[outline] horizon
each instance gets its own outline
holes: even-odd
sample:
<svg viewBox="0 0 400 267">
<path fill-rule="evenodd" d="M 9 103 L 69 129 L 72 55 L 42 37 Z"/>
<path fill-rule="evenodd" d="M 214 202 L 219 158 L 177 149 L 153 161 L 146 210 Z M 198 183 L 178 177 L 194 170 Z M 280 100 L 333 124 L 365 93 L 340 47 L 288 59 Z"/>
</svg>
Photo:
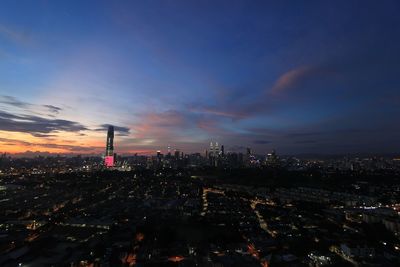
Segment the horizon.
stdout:
<svg viewBox="0 0 400 267">
<path fill-rule="evenodd" d="M 318 159 L 331 158 L 345 157 L 356 158 L 360 157 L 365 158 L 375 157 L 399 159 L 400 153 L 396 152 L 390 153 L 373 153 L 369 152 L 347 153 L 306 153 L 280 154 L 279 151 L 276 151 L 280 157 L 295 157 L 307 159 L 314 158 Z M 25 158 L 48 157 L 94 157 L 103 158 L 105 154 L 94 153 L 90 154 L 78 153 L 73 153 L 69 152 L 65 153 L 53 153 L 45 151 L 23 151 L 25 152 L 14 153 L 0 152 L 0 155 L 3 155 L 14 158 Z M 167 149 L 163 150 L 159 150 L 146 152 L 115 154 L 122 157 L 132 157 L 137 156 L 142 157 L 153 157 L 157 155 L 156 153 L 160 151 L 163 156 L 167 155 Z M 199 154 L 205 157 L 205 151 L 200 151 L 188 153 L 184 151 L 178 151 L 184 153 L 184 155 L 188 155 Z M 227 150 L 225 154 L 245 154 L 244 150 L 235 151 L 231 151 Z M 253 153 L 254 156 L 264 157 L 272 151 L 266 151 L 263 153 Z"/>
<path fill-rule="evenodd" d="M 192 2 L 183 1 L 155 2 L 66 1 L 57 3 L 44 1 L 19 3 L 4 0 L 0 14 L 0 152 L 15 155 L 34 153 L 101 155 L 105 150 L 107 126 L 115 125 L 115 151 L 119 154 L 153 154 L 157 150 L 166 150 L 168 145 L 186 153 L 203 153 L 211 141 L 225 145 L 227 150 L 239 151 L 249 147 L 257 154 L 264 154 L 274 149 L 285 155 L 313 154 L 330 155 L 361 154 L 394 154 L 400 151 L 398 116 L 400 112 L 400 29 L 399 2 L 395 1 L 341 1 L 329 2 L 309 1 L 300 3 L 286 2 L 248 2 L 244 1 Z"/>
</svg>

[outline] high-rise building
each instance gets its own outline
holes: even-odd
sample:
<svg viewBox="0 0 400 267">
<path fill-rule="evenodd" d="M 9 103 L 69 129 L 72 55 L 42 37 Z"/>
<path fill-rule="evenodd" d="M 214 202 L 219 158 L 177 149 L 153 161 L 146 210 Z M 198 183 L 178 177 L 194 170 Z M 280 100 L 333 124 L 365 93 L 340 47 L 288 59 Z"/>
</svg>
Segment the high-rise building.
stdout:
<svg viewBox="0 0 400 267">
<path fill-rule="evenodd" d="M 246 150 L 245 161 L 245 165 L 248 166 L 250 165 L 252 158 L 252 153 L 251 148 L 247 147 Z"/>
<path fill-rule="evenodd" d="M 178 160 L 180 156 L 180 151 L 179 150 L 175 150 L 174 154 L 175 160 Z"/>
<path fill-rule="evenodd" d="M 214 154 L 216 155 L 214 155 L 215 157 L 219 156 L 219 146 L 217 141 L 215 144 L 214 150 Z"/>
<path fill-rule="evenodd" d="M 113 144 L 114 136 L 114 127 L 110 125 L 108 128 L 106 144 L 106 151 L 105 156 L 104 163 L 106 167 L 113 167 L 114 165 L 114 148 Z"/>
<path fill-rule="evenodd" d="M 252 148 L 247 147 L 246 150 L 246 155 L 249 156 L 252 154 L 251 149 Z"/>
<path fill-rule="evenodd" d="M 168 145 L 167 150 L 167 158 L 171 158 L 171 147 L 172 146 Z"/>
<path fill-rule="evenodd" d="M 278 155 L 277 155 L 275 150 L 272 150 L 272 152 L 267 154 L 266 160 L 266 164 L 270 166 L 276 167 L 279 166 L 280 160 Z"/>
<path fill-rule="evenodd" d="M 210 143 L 210 151 L 208 152 L 208 156 L 210 163 L 211 166 L 217 166 L 219 157 L 220 149 L 217 141 L 215 144 L 215 146 L 211 141 Z"/>
</svg>

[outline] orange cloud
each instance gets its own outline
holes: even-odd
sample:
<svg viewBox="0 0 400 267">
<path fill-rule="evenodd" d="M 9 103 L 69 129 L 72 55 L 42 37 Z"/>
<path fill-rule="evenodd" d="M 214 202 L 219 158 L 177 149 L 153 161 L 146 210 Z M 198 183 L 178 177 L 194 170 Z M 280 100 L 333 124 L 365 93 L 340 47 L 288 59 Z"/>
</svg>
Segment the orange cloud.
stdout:
<svg viewBox="0 0 400 267">
<path fill-rule="evenodd" d="M 131 127 L 134 131 L 134 138 L 145 138 L 150 139 L 154 138 L 157 139 L 163 137 L 172 131 L 182 127 L 186 122 L 185 118 L 180 112 L 170 110 L 165 112 L 160 113 L 154 112 L 150 112 L 142 115 L 140 121 L 136 124 Z"/>
<path fill-rule="evenodd" d="M 270 93 L 274 95 L 279 94 L 295 86 L 300 82 L 304 79 L 303 78 L 315 71 L 315 69 L 309 66 L 301 66 L 299 67 L 291 70 L 281 75 L 275 83 L 272 88 L 269 92 Z"/>
<path fill-rule="evenodd" d="M 233 112 L 229 111 L 219 110 L 215 108 L 207 107 L 203 107 L 199 108 L 190 108 L 190 111 L 197 113 L 203 113 L 213 115 L 230 118 L 234 119 L 238 119 L 245 118 L 247 114 L 242 114 L 239 112 Z"/>
<path fill-rule="evenodd" d="M 102 151 L 104 143 L 93 136 L 77 136 L 76 134 L 63 132 L 54 134 L 51 138 L 46 138 L 33 136 L 29 133 L 17 132 L 0 131 L 0 152 L 15 153 L 20 153 L 28 151 L 36 151 L 56 153 L 95 153 Z"/>
</svg>

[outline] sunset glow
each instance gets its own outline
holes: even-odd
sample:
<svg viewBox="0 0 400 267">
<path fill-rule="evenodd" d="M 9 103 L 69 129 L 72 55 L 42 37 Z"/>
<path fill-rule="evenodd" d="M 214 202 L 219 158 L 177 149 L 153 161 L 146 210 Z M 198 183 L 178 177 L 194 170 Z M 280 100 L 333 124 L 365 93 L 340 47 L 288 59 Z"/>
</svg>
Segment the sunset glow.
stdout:
<svg viewBox="0 0 400 267">
<path fill-rule="evenodd" d="M 263 153 L 277 147 L 281 153 L 320 153 L 323 146 L 323 153 L 392 152 L 399 148 L 397 115 L 399 111 L 399 27 L 392 27 L 400 21 L 391 5 L 374 5 L 366 2 L 363 8 L 352 5 L 319 2 L 282 4 L 266 2 L 258 5 L 242 2 L 219 1 L 210 10 L 205 3 L 196 5 L 190 1 L 162 2 L 156 5 L 147 2 L 112 4 L 97 1 L 29 2 L 19 5 L 13 1 L 5 1 L 0 12 L 0 152 L 12 153 L 41 152 L 69 154 L 103 154 L 107 125 L 114 125 L 116 129 L 115 147 L 119 154 L 147 154 L 159 150 L 166 151 L 168 144 L 174 149 L 189 152 L 204 151 L 208 143 L 213 140 L 225 143 L 226 151 L 243 151 L 245 147 L 255 147 L 256 152 Z"/>
</svg>

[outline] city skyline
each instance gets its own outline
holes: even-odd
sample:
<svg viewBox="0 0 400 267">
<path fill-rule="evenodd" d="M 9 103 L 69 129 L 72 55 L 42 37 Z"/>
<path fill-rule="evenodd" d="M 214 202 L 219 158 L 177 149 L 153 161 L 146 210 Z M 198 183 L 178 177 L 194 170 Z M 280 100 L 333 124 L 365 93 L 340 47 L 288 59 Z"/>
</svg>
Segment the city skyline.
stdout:
<svg viewBox="0 0 400 267">
<path fill-rule="evenodd" d="M 15 153 L 34 151 L 67 154 L 104 154 L 105 137 L 109 126 L 113 124 L 115 133 L 115 152 L 123 154 L 153 154 L 158 150 L 170 146 L 186 153 L 204 152 L 212 141 L 225 145 L 226 151 L 244 151 L 248 146 L 256 153 L 264 154 L 274 149 L 283 154 L 319 153 L 324 154 L 353 153 L 394 153 L 400 150 L 398 139 L 400 129 L 397 119 L 400 114 L 400 52 L 399 2 L 353 1 L 287 3 L 231 1 L 203 2 L 172 1 L 130 3 L 126 2 L 74 1 L 55 3 L 45 1 L 17 3 L 13 1 L 4 1 L 0 13 L 0 152 Z"/>
</svg>

